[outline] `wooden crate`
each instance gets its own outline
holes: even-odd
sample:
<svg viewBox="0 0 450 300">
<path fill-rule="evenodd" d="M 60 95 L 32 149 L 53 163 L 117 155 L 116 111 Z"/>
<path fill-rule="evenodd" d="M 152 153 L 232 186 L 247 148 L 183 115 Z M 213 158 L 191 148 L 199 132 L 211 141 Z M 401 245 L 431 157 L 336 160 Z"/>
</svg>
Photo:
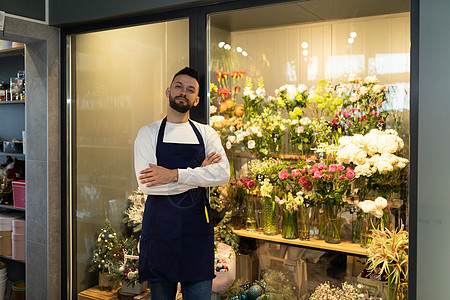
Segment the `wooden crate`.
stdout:
<svg viewBox="0 0 450 300">
<path fill-rule="evenodd" d="M 94 287 L 90 288 L 79 293 L 78 296 L 78 300 L 117 300 L 117 288 L 116 290 L 108 291 L 104 291 L 99 289 L 97 285 Z"/>
</svg>

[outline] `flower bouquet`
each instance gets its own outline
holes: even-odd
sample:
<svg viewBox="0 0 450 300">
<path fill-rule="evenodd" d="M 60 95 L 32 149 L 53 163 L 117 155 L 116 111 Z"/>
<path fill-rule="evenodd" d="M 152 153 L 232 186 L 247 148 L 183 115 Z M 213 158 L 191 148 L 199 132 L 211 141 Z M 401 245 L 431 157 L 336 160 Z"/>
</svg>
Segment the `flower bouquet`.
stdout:
<svg viewBox="0 0 450 300">
<path fill-rule="evenodd" d="M 399 294 L 400 287 L 406 285 L 408 280 L 408 251 L 409 241 L 408 232 L 404 230 L 403 224 L 401 227 L 392 231 L 386 228 L 382 229 L 373 229 L 372 234 L 372 242 L 367 250 L 368 254 L 368 270 L 371 272 L 375 272 L 380 268 L 379 276 L 386 273 L 388 281 L 388 300 L 404 299 L 402 294 Z"/>
<path fill-rule="evenodd" d="M 389 213 L 384 213 L 383 209 L 387 208 L 387 200 L 382 197 L 377 197 L 374 201 L 370 200 L 365 200 L 357 204 L 364 214 L 364 221 L 361 233 L 360 242 L 362 247 L 368 247 L 371 242 L 372 232 L 373 228 L 382 229 L 386 227 L 389 228 L 390 222 Z"/>
<path fill-rule="evenodd" d="M 355 176 L 354 170 L 350 167 L 345 168 L 342 164 L 330 164 L 327 166 L 324 162 L 320 162 L 313 165 L 311 168 L 305 169 L 311 177 L 314 188 L 315 194 L 318 203 L 322 205 L 323 209 L 323 216 L 319 225 L 319 237 L 324 238 L 327 243 L 340 243 L 341 239 L 341 227 L 340 212 L 344 204 L 343 197 L 349 192 L 352 181 Z"/>
</svg>

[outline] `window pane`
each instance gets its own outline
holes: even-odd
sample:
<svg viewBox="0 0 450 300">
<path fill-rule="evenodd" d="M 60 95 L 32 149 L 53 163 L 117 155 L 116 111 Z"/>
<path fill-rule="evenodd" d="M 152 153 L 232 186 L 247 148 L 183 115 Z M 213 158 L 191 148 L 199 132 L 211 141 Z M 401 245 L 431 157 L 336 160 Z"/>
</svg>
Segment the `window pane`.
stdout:
<svg viewBox="0 0 450 300">
<path fill-rule="evenodd" d="M 139 129 L 143 126 L 159 119 L 166 113 L 166 99 L 164 92 L 175 72 L 189 64 L 188 39 L 188 19 L 179 20 L 127 28 L 76 35 L 72 37 L 73 69 L 71 87 L 75 94 L 76 120 L 74 131 L 76 140 L 75 163 L 76 185 L 74 189 L 76 202 L 77 290 L 81 291 L 96 284 L 96 273 L 89 273 L 95 241 L 107 218 L 119 235 L 124 235 L 123 213 L 128 207 L 128 197 L 137 187 L 134 171 L 133 148 L 135 138 Z"/>
<path fill-rule="evenodd" d="M 236 183 L 213 190 L 211 197 L 223 210 L 219 216 L 223 216 L 225 211 L 231 211 L 238 216 L 241 207 L 248 206 L 236 196 L 239 190 L 254 196 L 256 228 L 249 228 L 249 213 L 244 214 L 244 222 L 233 223 L 239 236 L 251 236 L 258 255 L 259 275 L 276 270 L 289 271 L 296 296 L 312 293 L 319 284 L 328 281 L 336 283 L 356 281 L 363 270 L 367 258 L 355 259 L 350 253 L 366 257 L 365 245 L 360 246 L 362 238 L 370 235 L 355 231 L 359 223 L 363 224 L 372 216 L 391 230 L 399 228 L 408 221 L 408 197 L 410 42 L 410 17 L 408 1 L 375 3 L 371 1 L 337 1 L 313 0 L 211 14 L 209 18 L 209 46 L 210 124 L 219 132 L 233 166 Z M 320 215 L 329 214 L 324 218 L 309 216 L 312 226 L 308 231 L 312 244 L 302 244 L 324 252 L 315 252 L 299 247 L 299 232 L 287 237 L 283 220 L 288 219 L 287 211 L 294 206 L 300 211 L 306 207 L 313 207 Z M 252 232 L 264 231 L 270 222 L 260 217 L 273 202 L 279 208 L 274 231 L 252 236 Z M 338 239 L 327 237 L 318 224 L 321 219 L 325 225 L 333 219 L 340 220 Z M 378 214 L 357 203 L 384 197 L 388 206 L 378 209 Z M 238 275 L 251 282 L 258 279 L 250 271 Z M 256 188 L 240 187 L 243 179 L 256 182 Z M 388 140 L 397 141 L 391 149 L 387 149 Z M 306 217 L 297 213 L 297 224 Z M 340 174 L 334 169 L 339 165 L 344 167 Z M 375 286 L 375 281 L 359 279 Z M 318 163 L 323 163 L 326 168 L 319 170 Z M 340 250 L 333 248 L 334 243 L 342 246 Z M 277 240 L 275 244 L 261 240 Z M 245 263 L 254 264 L 249 258 Z M 373 230 L 365 225 L 362 229 Z"/>
</svg>

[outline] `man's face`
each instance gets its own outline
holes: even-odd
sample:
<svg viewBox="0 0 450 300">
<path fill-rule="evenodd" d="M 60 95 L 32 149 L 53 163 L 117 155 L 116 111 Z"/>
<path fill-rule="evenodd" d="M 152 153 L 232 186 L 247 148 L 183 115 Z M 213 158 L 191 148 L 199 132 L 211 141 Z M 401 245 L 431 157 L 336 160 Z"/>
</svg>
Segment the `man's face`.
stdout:
<svg viewBox="0 0 450 300">
<path fill-rule="evenodd" d="M 173 81 L 170 87 L 166 91 L 166 95 L 169 99 L 169 104 L 171 108 L 180 113 L 184 113 L 188 112 L 191 108 L 199 103 L 199 96 L 198 98 L 199 87 L 198 82 L 193 78 L 187 75 L 178 75 Z"/>
</svg>

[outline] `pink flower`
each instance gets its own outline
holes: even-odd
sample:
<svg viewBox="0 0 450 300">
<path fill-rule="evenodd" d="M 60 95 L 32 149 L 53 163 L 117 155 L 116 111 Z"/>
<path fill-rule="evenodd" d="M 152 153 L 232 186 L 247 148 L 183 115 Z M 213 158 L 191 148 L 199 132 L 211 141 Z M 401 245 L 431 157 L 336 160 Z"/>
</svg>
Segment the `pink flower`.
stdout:
<svg viewBox="0 0 450 300">
<path fill-rule="evenodd" d="M 254 188 L 256 184 L 254 180 L 251 179 L 247 181 L 246 182 L 245 184 L 248 189 L 250 189 Z"/>
<path fill-rule="evenodd" d="M 355 177 L 355 172 L 351 169 L 349 170 L 347 170 L 346 175 L 347 179 L 351 180 L 351 179 Z"/>
<path fill-rule="evenodd" d="M 301 172 L 304 174 L 308 171 L 307 170 L 306 168 L 303 168 Z"/>
<path fill-rule="evenodd" d="M 327 169 L 327 165 L 324 163 L 322 162 L 320 163 L 316 166 L 320 169 L 318 170 L 323 170 Z"/>
<path fill-rule="evenodd" d="M 328 172 L 331 173 L 335 173 L 337 170 L 337 165 L 335 164 L 330 164 L 329 167 Z"/>
<path fill-rule="evenodd" d="M 298 178 L 301 174 L 301 172 L 297 169 L 293 169 L 292 171 L 292 175 L 294 178 Z"/>
<path fill-rule="evenodd" d="M 289 178 L 289 173 L 285 170 L 281 170 L 278 175 L 278 176 L 280 180 L 284 180 L 288 178 Z"/>
<path fill-rule="evenodd" d="M 345 111 L 344 114 L 345 119 L 346 118 L 350 118 L 350 116 L 349 112 Z"/>
<path fill-rule="evenodd" d="M 316 179 L 322 179 L 323 177 L 323 176 L 322 172 L 319 171 L 315 171 L 313 175 L 313 178 Z"/>
<path fill-rule="evenodd" d="M 337 165 L 337 170 L 339 171 L 343 171 L 345 169 L 343 165 Z"/>
<path fill-rule="evenodd" d="M 329 179 L 333 179 L 333 175 L 329 174 L 328 174 L 325 176 Z"/>
<path fill-rule="evenodd" d="M 339 180 L 343 180 L 347 177 L 343 174 L 339 176 Z"/>
</svg>

